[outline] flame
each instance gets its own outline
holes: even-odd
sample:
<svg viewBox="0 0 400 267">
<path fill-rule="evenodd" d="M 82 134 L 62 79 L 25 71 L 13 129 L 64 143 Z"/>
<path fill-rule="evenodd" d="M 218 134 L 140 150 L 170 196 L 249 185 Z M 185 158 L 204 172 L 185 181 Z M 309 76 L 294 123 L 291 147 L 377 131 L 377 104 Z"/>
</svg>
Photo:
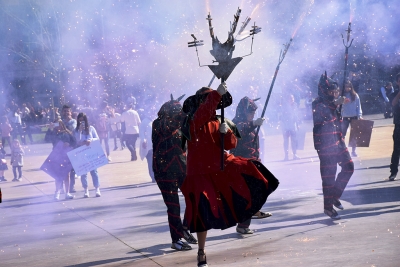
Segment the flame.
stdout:
<svg viewBox="0 0 400 267">
<path fill-rule="evenodd" d="M 353 0 L 350 0 L 350 23 L 351 23 L 354 17 L 355 11 L 356 10 L 355 3 Z M 353 3 L 353 9 L 352 6 L 352 1 Z"/>
<path fill-rule="evenodd" d="M 210 5 L 209 1 L 211 0 L 205 0 L 206 7 L 207 13 L 211 11 L 210 9 Z"/>
<path fill-rule="evenodd" d="M 257 4 L 255 8 L 253 10 L 250 16 L 248 17 L 253 18 L 254 18 L 254 15 L 258 9 L 260 4 Z"/>
<path fill-rule="evenodd" d="M 300 16 L 297 23 L 295 28 L 291 37 L 293 39 L 296 34 L 298 30 L 301 26 L 302 25 L 304 20 L 308 13 L 310 13 L 312 7 L 314 3 L 314 0 L 311 0 L 307 8 Z"/>
</svg>

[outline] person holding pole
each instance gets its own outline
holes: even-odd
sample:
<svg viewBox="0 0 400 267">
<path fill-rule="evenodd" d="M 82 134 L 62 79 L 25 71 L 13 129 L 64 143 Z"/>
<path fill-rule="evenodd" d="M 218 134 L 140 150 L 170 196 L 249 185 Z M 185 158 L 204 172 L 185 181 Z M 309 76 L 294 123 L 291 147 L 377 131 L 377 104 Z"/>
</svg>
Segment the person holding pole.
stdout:
<svg viewBox="0 0 400 267">
<path fill-rule="evenodd" d="M 186 207 L 185 216 L 188 222 L 189 231 L 197 233 L 198 245 L 197 261 L 199 266 L 203 267 L 208 266 L 205 251 L 205 246 L 207 231 L 211 229 L 225 229 L 231 227 L 252 217 L 264 204 L 271 193 L 278 187 L 279 181 L 258 161 L 236 157 L 232 154 L 224 153 L 224 170 L 221 170 L 220 147 L 222 141 L 220 133 L 224 133 L 224 148 L 228 150 L 235 148 L 237 144 L 237 139 L 240 135 L 234 124 L 228 120 L 221 122 L 216 115 L 216 110 L 231 105 L 232 100 L 225 83 L 221 83 L 216 91 L 206 86 L 202 88 L 193 95 L 186 99 L 183 105 L 183 111 L 188 115 L 181 129 L 187 141 L 187 174 L 181 189 L 185 197 Z M 222 96 L 226 94 L 225 101 L 221 102 Z"/>
<path fill-rule="evenodd" d="M 259 160 L 260 150 L 258 136 L 257 141 L 254 146 L 255 131 L 256 127 L 262 125 L 265 119 L 266 118 L 258 118 L 254 120 L 255 113 L 258 107 L 255 101 L 259 100 L 257 99 L 254 100 L 247 97 L 241 99 L 237 107 L 235 117 L 232 121 L 235 123 L 239 131 L 241 137 L 238 141 L 236 147 L 230 150 L 231 154 L 245 158 L 255 160 Z M 266 218 L 272 216 L 272 213 L 259 211 L 247 220 L 237 224 L 236 231 L 241 234 L 252 234 L 255 232 L 249 228 L 251 223 L 251 219 L 259 219 Z"/>
<path fill-rule="evenodd" d="M 339 209 L 344 209 L 339 200 L 354 171 L 354 164 L 345 144 L 342 134 L 340 122 L 340 116 L 338 110 L 338 106 L 344 103 L 345 97 L 339 96 L 340 91 L 336 82 L 328 77 L 326 73 L 321 76 L 318 86 L 318 97 L 312 102 L 313 116 L 313 135 L 314 147 L 317 151 L 320 161 L 320 170 L 322 181 L 322 188 L 324 199 L 324 213 L 335 220 L 340 219 L 340 217 L 333 206 Z M 336 177 L 337 165 L 341 166 L 341 170 Z"/>
</svg>

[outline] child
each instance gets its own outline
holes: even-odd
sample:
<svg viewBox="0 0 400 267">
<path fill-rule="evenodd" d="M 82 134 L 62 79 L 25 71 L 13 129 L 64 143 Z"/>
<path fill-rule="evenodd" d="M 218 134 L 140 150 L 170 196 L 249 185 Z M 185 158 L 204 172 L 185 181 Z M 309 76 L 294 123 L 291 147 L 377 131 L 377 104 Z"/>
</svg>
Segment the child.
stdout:
<svg viewBox="0 0 400 267">
<path fill-rule="evenodd" d="M 2 116 L 1 119 L 0 127 L 2 139 L 1 140 L 2 144 L 5 145 L 5 141 L 7 141 L 10 148 L 11 150 L 11 144 L 10 139 L 11 133 L 13 129 L 10 124 L 7 117 L 6 116 Z M 2 145 L 1 150 L 4 155 L 6 153 L 4 148 Z"/>
<path fill-rule="evenodd" d="M 19 142 L 19 140 L 15 139 L 14 141 L 13 139 L 11 150 L 11 164 L 13 168 L 14 179 L 11 181 L 18 182 L 22 180 L 22 173 L 23 159 L 24 151 Z M 18 168 L 18 173 L 19 175 L 17 179 L 17 175 L 16 171 Z"/>
<path fill-rule="evenodd" d="M 4 171 L 7 170 L 8 170 L 8 167 L 5 158 L 6 155 L 5 152 L 3 154 L 4 149 L 3 148 L 2 143 L 0 143 L 0 182 L 3 181 L 7 181 L 4 177 Z"/>
</svg>

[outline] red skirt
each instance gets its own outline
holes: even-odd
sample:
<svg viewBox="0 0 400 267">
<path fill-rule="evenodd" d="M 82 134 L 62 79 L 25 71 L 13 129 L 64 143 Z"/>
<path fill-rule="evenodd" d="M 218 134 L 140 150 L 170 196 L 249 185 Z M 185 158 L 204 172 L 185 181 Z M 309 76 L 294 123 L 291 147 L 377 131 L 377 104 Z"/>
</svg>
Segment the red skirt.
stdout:
<svg viewBox="0 0 400 267">
<path fill-rule="evenodd" d="M 279 182 L 274 176 L 262 163 L 239 157 L 233 157 L 225 166 L 224 170 L 212 173 L 195 175 L 187 175 L 183 184 L 181 190 L 185 197 L 186 207 L 185 215 L 191 232 L 200 232 L 212 229 L 225 229 L 231 227 L 252 217 L 256 212 L 260 210 L 265 203 L 268 196 L 278 187 Z"/>
</svg>

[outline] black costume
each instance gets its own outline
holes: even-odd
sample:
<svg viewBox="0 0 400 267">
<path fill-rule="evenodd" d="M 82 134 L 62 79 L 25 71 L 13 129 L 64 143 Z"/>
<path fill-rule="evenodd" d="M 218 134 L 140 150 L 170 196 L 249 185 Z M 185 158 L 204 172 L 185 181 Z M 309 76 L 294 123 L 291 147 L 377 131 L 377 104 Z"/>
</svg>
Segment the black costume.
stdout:
<svg viewBox="0 0 400 267">
<path fill-rule="evenodd" d="M 328 213 L 337 215 L 336 211 L 333 209 L 333 205 L 337 206 L 341 205 L 339 200 L 348 182 L 354 171 L 354 165 L 343 139 L 341 131 L 340 117 L 337 108 L 337 104 L 334 103 L 334 96 L 328 94 L 328 91 L 337 89 L 337 83 L 327 77 L 326 73 L 320 77 L 318 88 L 319 97 L 314 100 L 312 104 L 313 110 L 313 116 L 314 126 L 313 130 L 314 146 L 317 151 L 320 161 L 320 169 L 322 181 L 324 200 L 324 208 Z M 342 168 L 336 178 L 337 164 Z M 333 218 L 330 214 L 329 216 Z"/>
<path fill-rule="evenodd" d="M 158 118 L 153 122 L 152 127 L 153 159 L 153 168 L 155 179 L 163 197 L 167 209 L 170 232 L 173 244 L 185 236 L 180 215 L 180 207 L 178 193 L 178 188 L 180 188 L 184 180 L 186 173 L 186 152 L 181 148 L 182 138 L 180 130 L 181 124 L 185 115 L 181 112 L 182 107 L 178 100 L 172 100 L 167 102 L 163 105 L 158 113 Z"/>
<path fill-rule="evenodd" d="M 232 120 L 236 125 L 240 133 L 241 138 L 238 140 L 236 148 L 229 151 L 236 156 L 240 156 L 249 159 L 258 160 L 260 152 L 259 149 L 259 138 L 257 135 L 257 140 L 254 144 L 255 134 L 255 130 L 257 126 L 253 124 L 253 121 L 247 121 L 247 113 L 254 111 L 258 108 L 254 101 L 254 100 L 244 97 L 240 101 L 237 107 L 235 116 L 233 120 Z"/>
</svg>

